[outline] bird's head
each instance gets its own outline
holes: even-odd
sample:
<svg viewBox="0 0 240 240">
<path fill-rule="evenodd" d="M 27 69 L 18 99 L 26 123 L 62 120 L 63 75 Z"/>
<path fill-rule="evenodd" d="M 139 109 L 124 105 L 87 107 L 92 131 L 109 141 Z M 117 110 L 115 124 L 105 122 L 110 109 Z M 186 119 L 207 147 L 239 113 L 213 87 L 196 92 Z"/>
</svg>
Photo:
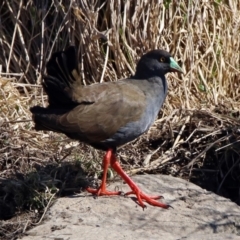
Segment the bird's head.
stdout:
<svg viewBox="0 0 240 240">
<path fill-rule="evenodd" d="M 161 77 L 167 73 L 170 72 L 178 72 L 183 73 L 183 71 L 181 68 L 173 58 L 169 52 L 162 50 L 152 50 L 142 56 L 137 65 L 135 77 L 138 78 L 145 78 L 157 76 Z"/>
</svg>

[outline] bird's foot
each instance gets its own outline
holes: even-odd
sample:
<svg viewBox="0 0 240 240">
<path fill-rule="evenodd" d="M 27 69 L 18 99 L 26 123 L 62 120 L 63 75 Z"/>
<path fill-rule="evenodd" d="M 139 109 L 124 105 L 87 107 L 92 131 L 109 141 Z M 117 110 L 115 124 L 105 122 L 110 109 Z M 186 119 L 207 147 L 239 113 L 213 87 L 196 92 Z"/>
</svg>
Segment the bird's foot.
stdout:
<svg viewBox="0 0 240 240">
<path fill-rule="evenodd" d="M 116 195 L 120 195 L 123 193 L 120 191 L 109 191 L 104 187 L 100 186 L 98 189 L 94 189 L 89 187 L 85 189 L 88 191 L 88 192 L 94 195 L 99 196 L 107 195 L 108 196 Z"/>
<path fill-rule="evenodd" d="M 125 196 L 132 194 L 135 194 L 137 198 L 137 200 L 140 206 L 144 209 L 146 206 L 143 201 L 144 201 L 153 206 L 155 206 L 167 209 L 167 208 L 171 207 L 168 205 L 155 200 L 157 200 L 163 198 L 162 196 L 151 196 L 147 195 L 140 190 L 137 186 L 134 186 L 134 190 L 131 191 L 126 193 Z"/>
<path fill-rule="evenodd" d="M 144 201 L 153 206 L 161 207 L 166 209 L 170 207 L 169 205 L 168 205 L 155 200 L 157 200 L 164 197 L 160 196 L 149 196 L 142 192 L 140 189 L 133 181 L 124 171 L 121 167 L 114 154 L 111 157 L 111 165 L 114 170 L 121 176 L 124 181 L 128 184 L 131 189 L 132 190 L 124 195 L 126 195 L 135 194 L 137 198 L 138 204 L 144 209 L 146 206 L 143 201 Z"/>
<path fill-rule="evenodd" d="M 112 154 L 112 149 L 111 149 L 107 151 L 103 160 L 103 174 L 101 186 L 97 189 L 89 188 L 91 187 L 86 188 L 86 189 L 88 192 L 93 194 L 97 196 L 101 196 L 105 195 L 109 196 L 116 195 L 120 195 L 123 193 L 120 191 L 108 191 L 106 188 L 107 173 L 111 158 Z"/>
</svg>

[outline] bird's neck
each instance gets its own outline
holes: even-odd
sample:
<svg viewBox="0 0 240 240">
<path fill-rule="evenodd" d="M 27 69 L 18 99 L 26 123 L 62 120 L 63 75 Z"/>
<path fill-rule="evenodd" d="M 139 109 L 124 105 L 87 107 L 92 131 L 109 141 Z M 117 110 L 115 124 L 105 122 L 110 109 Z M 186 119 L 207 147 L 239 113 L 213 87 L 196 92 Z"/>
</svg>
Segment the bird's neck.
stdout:
<svg viewBox="0 0 240 240">
<path fill-rule="evenodd" d="M 164 75 L 160 77 L 159 76 L 155 76 L 144 78 L 137 77 L 137 75 L 131 77 L 131 78 L 133 85 L 136 80 L 136 83 L 138 86 L 137 82 L 143 81 L 145 83 L 143 84 L 139 84 L 139 87 L 140 86 L 144 86 L 143 90 L 146 90 L 150 88 L 153 90 L 150 90 L 157 93 L 161 89 L 163 90 L 162 94 L 166 95 L 167 93 L 168 88 L 166 79 Z"/>
<path fill-rule="evenodd" d="M 161 77 L 155 77 L 148 79 L 149 84 L 151 88 L 152 89 L 150 93 L 150 97 L 155 97 L 155 100 L 153 100 L 157 102 L 155 102 L 158 106 L 158 101 L 162 102 L 162 99 L 165 99 L 166 95 L 167 95 L 168 87 L 166 79 L 164 75 L 160 78 Z M 162 105 L 162 103 L 159 104 Z"/>
</svg>

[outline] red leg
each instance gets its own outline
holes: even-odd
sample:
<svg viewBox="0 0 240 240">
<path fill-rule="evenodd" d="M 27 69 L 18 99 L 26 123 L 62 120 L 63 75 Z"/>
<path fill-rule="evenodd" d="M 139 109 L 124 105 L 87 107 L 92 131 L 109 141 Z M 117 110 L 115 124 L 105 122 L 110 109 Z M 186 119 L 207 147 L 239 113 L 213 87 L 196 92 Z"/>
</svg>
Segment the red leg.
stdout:
<svg viewBox="0 0 240 240">
<path fill-rule="evenodd" d="M 101 186 L 97 189 L 89 188 L 91 187 L 86 188 L 86 190 L 90 193 L 98 195 L 96 196 L 107 195 L 119 195 L 122 193 L 119 191 L 109 191 L 106 189 L 107 171 L 110 164 L 110 162 L 112 155 L 112 151 L 111 149 L 107 151 L 105 157 L 104 155 L 103 164 L 103 174 Z"/>
<path fill-rule="evenodd" d="M 112 167 L 122 178 L 130 187 L 133 190 L 129 192 L 124 195 L 134 194 L 136 195 L 139 205 L 143 207 L 144 208 L 146 207 L 143 201 L 145 201 L 149 204 L 151 205 L 160 207 L 165 208 L 170 208 L 168 207 L 170 206 L 155 200 L 162 198 L 160 197 L 162 196 L 149 196 L 142 192 L 139 188 L 132 180 L 124 171 L 121 167 L 114 154 L 112 154 L 111 158 L 111 162 L 110 162 Z"/>
</svg>

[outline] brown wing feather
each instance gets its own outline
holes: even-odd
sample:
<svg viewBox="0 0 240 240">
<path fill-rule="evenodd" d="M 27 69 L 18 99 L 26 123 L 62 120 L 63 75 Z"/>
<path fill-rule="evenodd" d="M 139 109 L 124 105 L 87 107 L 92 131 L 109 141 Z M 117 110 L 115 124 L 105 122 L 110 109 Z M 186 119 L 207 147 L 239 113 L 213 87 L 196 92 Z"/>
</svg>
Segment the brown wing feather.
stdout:
<svg viewBox="0 0 240 240">
<path fill-rule="evenodd" d="M 90 86 L 82 88 L 74 88 L 72 95 L 73 100 L 79 103 L 79 105 L 67 113 L 58 118 L 58 125 L 62 127 L 67 133 L 81 133 L 91 141 L 95 142 L 104 140 L 110 137 L 122 127 L 126 125 L 127 123 L 139 120 L 145 108 L 145 95 L 137 86 L 124 81 L 110 83 Z"/>
</svg>

